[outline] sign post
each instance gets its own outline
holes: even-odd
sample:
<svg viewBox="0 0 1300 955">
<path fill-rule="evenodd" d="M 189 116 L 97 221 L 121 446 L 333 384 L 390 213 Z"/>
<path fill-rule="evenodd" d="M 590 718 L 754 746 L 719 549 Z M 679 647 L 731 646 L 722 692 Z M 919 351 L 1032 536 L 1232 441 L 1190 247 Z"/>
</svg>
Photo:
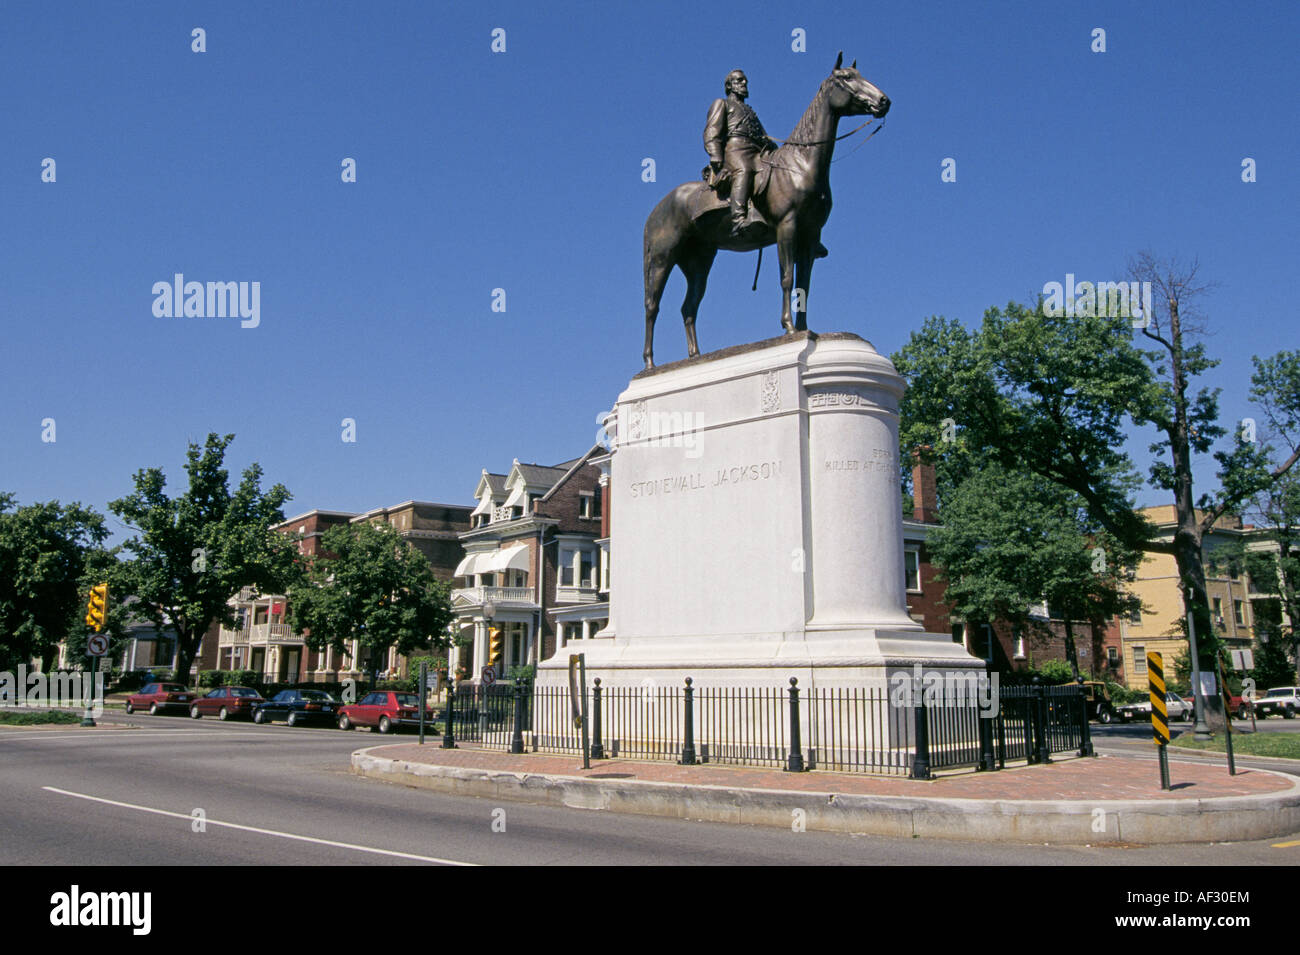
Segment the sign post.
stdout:
<svg viewBox="0 0 1300 955">
<path fill-rule="evenodd" d="M 1167 752 L 1167 747 L 1170 737 L 1168 723 L 1165 682 L 1163 672 L 1162 653 L 1150 650 L 1147 654 L 1147 663 L 1149 678 L 1149 695 L 1154 739 L 1157 746 L 1162 790 L 1171 790 Z"/>
<path fill-rule="evenodd" d="M 419 673 L 419 745 L 423 745 L 425 741 L 425 713 L 428 685 L 428 666 L 427 661 L 421 661 Z"/>
<path fill-rule="evenodd" d="M 1225 740 L 1229 771 L 1230 775 L 1236 775 L 1233 747 L 1233 740 L 1232 723 L 1233 713 L 1228 685 L 1222 659 L 1220 658 L 1216 660 L 1218 669 L 1221 693 L 1225 708 L 1225 715 L 1226 733 Z"/>
<path fill-rule="evenodd" d="M 571 712 L 575 728 L 580 730 L 583 756 L 583 769 L 590 769 L 590 751 L 587 712 L 585 669 L 585 654 L 571 654 L 569 660 L 569 681 Z"/>
</svg>

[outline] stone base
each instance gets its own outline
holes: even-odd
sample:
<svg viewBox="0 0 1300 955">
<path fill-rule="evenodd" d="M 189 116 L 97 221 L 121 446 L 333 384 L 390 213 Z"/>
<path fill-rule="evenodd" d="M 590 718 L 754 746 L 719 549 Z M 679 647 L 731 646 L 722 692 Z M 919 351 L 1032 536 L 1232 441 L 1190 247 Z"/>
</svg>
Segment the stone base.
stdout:
<svg viewBox="0 0 1300 955">
<path fill-rule="evenodd" d="M 676 682 L 690 675 L 697 685 L 785 686 L 795 676 L 802 686 L 883 686 L 893 668 L 985 669 L 947 634 L 928 634 L 908 613 L 904 577 L 897 410 L 905 385 L 890 361 L 857 335 L 802 332 L 704 355 L 638 374 L 620 396 L 605 428 L 615 442 L 608 460 L 611 577 L 609 625 L 594 639 L 572 643 L 538 668 L 542 684 L 562 682 L 570 654 L 585 652 L 588 674 L 609 685 Z"/>
<path fill-rule="evenodd" d="M 597 676 L 604 686 L 681 686 L 688 676 L 695 687 L 731 686 L 786 687 L 793 676 L 801 689 L 852 687 L 883 689 L 892 673 L 911 670 L 918 663 L 927 671 L 984 671 L 985 661 L 971 656 L 947 634 L 869 629 L 848 629 L 831 631 L 810 631 L 783 639 L 760 638 L 676 638 L 670 639 L 600 638 L 571 642 L 539 666 L 536 683 L 543 686 L 566 685 L 570 655 L 584 654 L 588 685 Z"/>
</svg>

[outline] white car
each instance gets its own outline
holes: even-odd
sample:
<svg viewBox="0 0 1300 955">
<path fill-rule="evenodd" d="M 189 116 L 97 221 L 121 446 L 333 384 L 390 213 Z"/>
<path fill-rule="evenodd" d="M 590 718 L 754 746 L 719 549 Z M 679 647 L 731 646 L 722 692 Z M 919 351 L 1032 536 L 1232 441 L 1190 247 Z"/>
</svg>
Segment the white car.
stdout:
<svg viewBox="0 0 1300 955">
<path fill-rule="evenodd" d="M 1194 707 L 1192 703 L 1183 699 L 1173 692 L 1166 692 L 1166 710 L 1169 721 L 1173 722 L 1181 720 L 1190 722 L 1194 715 Z M 1117 707 L 1116 712 L 1121 721 L 1128 722 L 1135 720 L 1151 720 L 1151 706 L 1149 698 Z"/>
<path fill-rule="evenodd" d="M 1276 714 L 1280 715 L 1287 719 L 1293 718 L 1300 709 L 1300 688 L 1294 687 L 1280 687 L 1268 689 L 1264 696 L 1254 700 L 1253 705 L 1256 715 L 1261 718 Z"/>
</svg>

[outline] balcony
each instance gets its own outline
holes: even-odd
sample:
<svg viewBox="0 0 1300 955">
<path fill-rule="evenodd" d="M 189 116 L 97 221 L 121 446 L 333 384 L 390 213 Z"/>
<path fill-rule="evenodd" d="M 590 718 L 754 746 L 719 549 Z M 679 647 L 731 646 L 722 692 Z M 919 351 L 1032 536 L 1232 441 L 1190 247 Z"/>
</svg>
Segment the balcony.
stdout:
<svg viewBox="0 0 1300 955">
<path fill-rule="evenodd" d="M 461 610 L 480 607 L 486 603 L 491 603 L 499 609 L 537 611 L 538 606 L 534 599 L 534 593 L 532 587 L 505 587 L 484 586 L 455 589 L 451 592 L 453 609 Z"/>
<path fill-rule="evenodd" d="M 247 628 L 240 630 L 232 630 L 222 626 L 219 633 L 219 646 L 225 646 L 240 645 L 249 643 L 249 632 Z"/>
<path fill-rule="evenodd" d="M 254 645 L 266 645 L 297 644 L 303 642 L 303 638 L 295 634 L 290 625 L 281 623 L 273 624 L 264 623 L 253 625 L 249 631 L 249 644 Z"/>
<path fill-rule="evenodd" d="M 262 646 L 303 643 L 303 638 L 295 634 L 288 624 L 273 624 L 261 623 L 239 630 L 232 630 L 222 627 L 219 636 L 219 646 L 243 645 Z"/>
</svg>

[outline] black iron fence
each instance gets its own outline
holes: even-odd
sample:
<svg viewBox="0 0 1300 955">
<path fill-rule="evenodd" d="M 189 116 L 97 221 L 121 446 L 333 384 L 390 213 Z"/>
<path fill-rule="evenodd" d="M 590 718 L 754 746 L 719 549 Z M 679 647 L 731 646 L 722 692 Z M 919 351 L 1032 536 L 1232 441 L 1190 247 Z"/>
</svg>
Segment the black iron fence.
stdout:
<svg viewBox="0 0 1300 955">
<path fill-rule="evenodd" d="M 986 770 L 1002 769 L 1008 761 L 1046 762 L 1057 753 L 1092 754 L 1082 687 L 1074 685 L 997 687 L 973 675 L 940 675 L 935 681 L 894 677 L 886 687 L 800 689 L 792 677 L 789 687 L 695 687 L 689 678 L 680 686 L 655 685 L 604 687 L 596 678 L 588 698 L 588 727 L 592 758 L 669 759 L 683 764 L 716 763 L 777 767 L 793 771 L 813 769 L 929 777 L 934 770 L 970 767 Z M 582 739 L 568 688 L 500 682 L 491 686 L 458 686 L 442 716 L 445 746 L 461 741 L 518 752 L 581 753 Z"/>
</svg>

